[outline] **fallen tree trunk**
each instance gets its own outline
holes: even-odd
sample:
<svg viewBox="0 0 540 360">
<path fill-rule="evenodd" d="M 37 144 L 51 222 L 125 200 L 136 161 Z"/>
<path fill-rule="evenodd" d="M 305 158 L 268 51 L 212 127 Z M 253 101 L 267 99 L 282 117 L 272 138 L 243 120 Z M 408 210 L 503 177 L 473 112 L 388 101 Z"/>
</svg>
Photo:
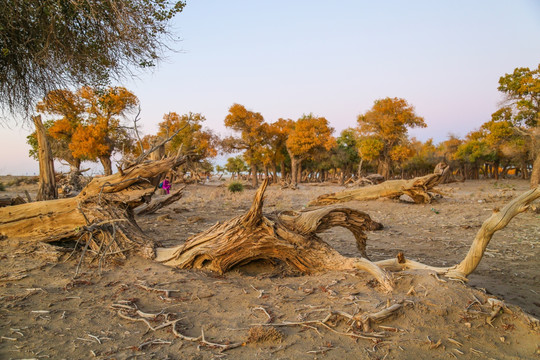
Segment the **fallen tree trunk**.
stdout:
<svg viewBox="0 0 540 360">
<path fill-rule="evenodd" d="M 178 156 L 156 161 L 150 161 L 138 164 L 110 176 L 94 178 L 76 197 L 24 204 L 0 209 L 0 237 L 26 242 L 50 242 L 75 240 L 101 255 L 112 254 L 121 256 L 128 251 L 136 251 L 149 258 L 154 258 L 154 241 L 145 235 L 134 220 L 133 209 L 152 197 L 155 187 L 148 185 L 149 179 L 184 163 L 186 158 Z"/>
<path fill-rule="evenodd" d="M 389 259 L 376 262 L 377 265 L 390 270 L 398 271 L 406 269 L 419 269 L 428 270 L 452 278 L 467 281 L 467 276 L 471 274 L 479 264 L 490 241 L 495 232 L 504 228 L 509 223 L 512 218 L 528 209 L 531 203 L 540 197 L 540 186 L 526 192 L 514 199 L 500 210 L 496 209 L 493 213 L 482 225 L 480 229 L 477 233 L 465 258 L 457 265 L 450 267 L 434 267 L 410 260 L 400 256 L 396 259 Z"/>
<path fill-rule="evenodd" d="M 312 273 L 331 270 L 364 270 L 371 274 L 388 290 L 393 289 L 392 276 L 365 258 L 349 258 L 343 256 L 316 235 L 332 227 L 341 226 L 350 230 L 354 235 L 361 252 L 365 254 L 365 236 L 364 231 L 381 229 L 381 225 L 373 220 L 366 214 L 360 211 L 344 208 L 329 207 L 303 212 L 290 211 L 263 215 L 262 210 L 264 193 L 268 184 L 267 178 L 258 190 L 251 208 L 245 215 L 238 216 L 222 224 L 218 224 L 193 237 L 181 246 L 170 248 L 158 248 L 156 260 L 170 266 L 185 268 L 206 269 L 223 273 L 236 266 L 262 259 L 282 261 L 291 267 L 304 273 Z"/>
<path fill-rule="evenodd" d="M 431 195 L 427 192 L 442 181 L 450 168 L 445 163 L 439 163 L 435 169 L 434 173 L 429 175 L 408 180 L 390 180 L 376 185 L 353 189 L 335 193 L 322 195 L 309 203 L 310 206 L 319 205 L 325 205 L 355 200 L 364 201 L 377 199 L 382 197 L 397 198 L 404 194 L 408 195 L 417 203 L 427 203 L 431 202 Z"/>
<path fill-rule="evenodd" d="M 158 197 L 153 197 L 151 201 L 138 207 L 134 210 L 135 214 L 139 216 L 143 215 L 147 215 L 155 213 L 156 211 L 173 203 L 179 200 L 183 196 L 183 192 L 185 188 L 185 186 L 170 195 Z"/>
</svg>

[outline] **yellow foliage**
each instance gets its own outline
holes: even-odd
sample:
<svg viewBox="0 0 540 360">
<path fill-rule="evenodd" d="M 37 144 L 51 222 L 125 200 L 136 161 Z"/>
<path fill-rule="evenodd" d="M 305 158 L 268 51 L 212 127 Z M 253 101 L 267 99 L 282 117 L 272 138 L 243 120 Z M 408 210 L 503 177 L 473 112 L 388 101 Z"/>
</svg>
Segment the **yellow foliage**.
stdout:
<svg viewBox="0 0 540 360">
<path fill-rule="evenodd" d="M 306 115 L 294 122 L 286 143 L 287 148 L 290 154 L 297 157 L 304 158 L 308 157 L 310 153 L 319 150 L 329 150 L 336 145 L 336 141 L 332 134 L 334 130 L 329 124 L 326 118 L 322 117 L 316 117 L 311 114 L 306 116 Z"/>
</svg>

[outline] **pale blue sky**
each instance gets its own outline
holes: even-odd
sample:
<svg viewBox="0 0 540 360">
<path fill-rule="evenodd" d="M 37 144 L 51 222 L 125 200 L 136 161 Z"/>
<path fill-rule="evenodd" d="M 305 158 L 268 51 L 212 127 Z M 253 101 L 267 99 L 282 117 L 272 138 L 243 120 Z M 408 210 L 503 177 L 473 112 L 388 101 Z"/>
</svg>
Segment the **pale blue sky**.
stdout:
<svg viewBox="0 0 540 360">
<path fill-rule="evenodd" d="M 174 33 L 183 40 L 173 45 L 180 52 L 172 53 L 153 71 L 121 83 L 136 94 L 142 103 L 143 133 L 155 133 L 157 124 L 167 112 L 201 112 L 207 119 L 205 126 L 222 135 L 228 133 L 222 124 L 229 107 L 236 102 L 262 114 L 268 123 L 282 117 L 296 119 L 305 113 L 325 116 L 336 130 L 335 136 L 346 127 L 356 126 L 356 117 L 370 108 L 375 100 L 389 96 L 406 99 L 426 121 L 428 128 L 410 131 L 412 135 L 424 141 L 431 137 L 437 142 L 445 140 L 450 132 L 462 137 L 490 119 L 501 98 L 497 90 L 499 77 L 518 67 L 536 67 L 540 61 L 540 1 L 527 0 L 451 1 L 319 1 L 189 0 L 185 10 L 174 21 Z M 29 132 L 13 125 L 11 129 L 1 128 L 0 174 L 31 174 L 38 171 L 38 163 L 29 158 L 25 137 Z"/>
</svg>

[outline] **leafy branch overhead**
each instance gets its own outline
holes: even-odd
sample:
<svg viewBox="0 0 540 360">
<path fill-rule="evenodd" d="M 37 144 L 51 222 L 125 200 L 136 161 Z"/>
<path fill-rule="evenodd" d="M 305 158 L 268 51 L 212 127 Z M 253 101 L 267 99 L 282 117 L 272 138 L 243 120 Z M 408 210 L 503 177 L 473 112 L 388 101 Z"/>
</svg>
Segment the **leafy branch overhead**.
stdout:
<svg viewBox="0 0 540 360">
<path fill-rule="evenodd" d="M 139 69 L 154 66 L 172 38 L 169 29 L 171 19 L 184 8 L 185 3 L 181 1 L 157 0 L 95 0 L 77 1 L 30 0 L 3 2 L 0 20 L 0 107 L 12 113 L 20 112 L 29 113 L 36 102 L 51 90 L 89 85 L 104 87 L 112 79 L 118 79 Z"/>
</svg>

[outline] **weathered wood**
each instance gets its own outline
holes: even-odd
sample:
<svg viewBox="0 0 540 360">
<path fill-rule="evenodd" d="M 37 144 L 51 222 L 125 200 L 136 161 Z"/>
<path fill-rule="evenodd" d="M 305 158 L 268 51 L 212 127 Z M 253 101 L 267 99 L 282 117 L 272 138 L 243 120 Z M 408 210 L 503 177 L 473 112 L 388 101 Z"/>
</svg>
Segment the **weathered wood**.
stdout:
<svg viewBox="0 0 540 360">
<path fill-rule="evenodd" d="M 13 197 L 5 196 L 0 198 L 0 207 L 10 206 L 23 204 L 27 202 L 20 196 Z"/>
<path fill-rule="evenodd" d="M 141 205 L 134 210 L 135 214 L 140 216 L 143 215 L 153 214 L 158 210 L 171 204 L 179 200 L 183 196 L 183 192 L 185 188 L 185 186 L 170 195 L 157 197 L 154 196 L 150 202 L 146 204 Z"/>
<path fill-rule="evenodd" d="M 500 210 L 496 210 L 482 225 L 479 231 L 478 231 L 464 260 L 447 272 L 447 276 L 462 277 L 466 277 L 474 271 L 480 262 L 489 243 L 492 237 L 495 232 L 502 229 L 507 226 L 511 219 L 517 215 L 527 210 L 532 202 L 540 197 L 540 186 L 526 192 L 514 199 Z"/>
<path fill-rule="evenodd" d="M 235 266 L 262 259 L 282 261 L 291 267 L 304 273 L 312 273 L 331 270 L 346 270 L 357 269 L 369 272 L 388 290 L 393 289 L 393 282 L 390 275 L 367 259 L 363 258 L 348 258 L 343 256 L 320 238 L 316 234 L 333 227 L 342 226 L 352 231 L 362 252 L 365 253 L 365 235 L 363 231 L 381 229 L 381 225 L 375 222 L 366 214 L 360 211 L 345 208 L 329 207 L 303 212 L 290 211 L 263 215 L 262 210 L 264 193 L 269 182 L 266 178 L 256 195 L 252 207 L 246 214 L 236 217 L 222 224 L 219 223 L 190 239 L 183 245 L 171 248 L 158 248 L 156 260 L 170 266 L 182 268 L 191 268 L 206 269 L 222 273 Z"/>
<path fill-rule="evenodd" d="M 527 210 L 532 202 L 540 197 L 540 186 L 526 192 L 514 199 L 500 210 L 495 211 L 483 224 L 477 233 L 465 258 L 458 264 L 451 267 L 434 267 L 404 258 L 396 259 L 389 259 L 376 262 L 375 264 L 383 268 L 393 271 L 400 271 L 406 269 L 419 269 L 431 271 L 452 278 L 467 281 L 467 276 L 471 274 L 479 264 L 492 237 L 495 232 L 504 228 L 510 221 L 515 216 Z"/>
<path fill-rule="evenodd" d="M 32 117 L 36 128 L 36 135 L 38 142 L 39 177 L 39 185 L 36 200 L 39 201 L 55 199 L 58 197 L 54 171 L 54 162 L 49 144 L 46 137 L 46 131 L 41 119 L 41 115 Z"/>
<path fill-rule="evenodd" d="M 177 156 L 157 161 L 148 161 L 131 167 L 110 176 L 94 178 L 76 197 L 24 204 L 0 209 L 0 233 L 3 238 L 14 239 L 25 242 L 44 242 L 76 240 L 88 243 L 97 252 L 105 251 L 121 255 L 126 251 L 134 250 L 151 259 L 154 255 L 154 241 L 145 235 L 138 226 L 134 218 L 133 209 L 149 199 L 156 188 L 148 184 L 149 179 L 184 163 L 186 158 Z"/>
<path fill-rule="evenodd" d="M 437 165 L 433 174 L 408 180 L 390 180 L 376 185 L 353 189 L 335 193 L 322 195 L 309 203 L 310 206 L 317 205 L 325 205 L 356 200 L 361 201 L 374 200 L 382 197 L 397 198 L 404 194 L 408 195 L 417 203 L 429 203 L 431 200 L 431 196 L 428 191 L 440 183 L 444 176 L 450 169 L 444 162 Z"/>
</svg>

